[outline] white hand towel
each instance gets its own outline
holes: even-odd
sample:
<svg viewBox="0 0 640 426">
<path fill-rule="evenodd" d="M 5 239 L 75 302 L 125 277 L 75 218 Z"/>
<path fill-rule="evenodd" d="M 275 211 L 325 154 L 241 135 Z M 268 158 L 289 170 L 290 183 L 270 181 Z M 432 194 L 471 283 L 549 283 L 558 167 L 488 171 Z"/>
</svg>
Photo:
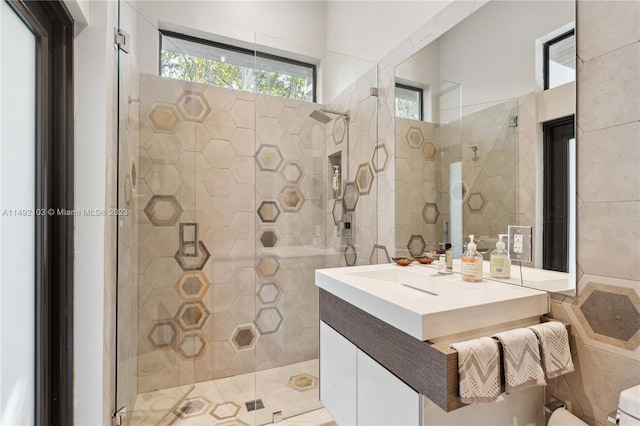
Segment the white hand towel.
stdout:
<svg viewBox="0 0 640 426">
<path fill-rule="evenodd" d="M 465 403 L 486 403 L 498 401 L 503 401 L 500 388 L 499 348 L 497 342 L 489 337 L 483 337 L 476 339 L 452 344 L 449 346 L 458 352 L 459 388 L 461 401 Z"/>
<path fill-rule="evenodd" d="M 567 329 L 564 325 L 556 321 L 550 321 L 529 327 L 537 335 L 540 345 L 540 350 L 542 357 L 542 362 L 546 378 L 552 378 L 574 371 L 570 349 Z"/>
<path fill-rule="evenodd" d="M 546 385 L 544 378 L 544 374 L 541 363 L 538 341 L 536 335 L 532 330 L 525 328 L 520 328 L 495 334 L 493 337 L 498 339 L 502 344 L 503 362 L 505 374 L 505 392 L 510 393 L 517 390 L 539 385 Z"/>
</svg>

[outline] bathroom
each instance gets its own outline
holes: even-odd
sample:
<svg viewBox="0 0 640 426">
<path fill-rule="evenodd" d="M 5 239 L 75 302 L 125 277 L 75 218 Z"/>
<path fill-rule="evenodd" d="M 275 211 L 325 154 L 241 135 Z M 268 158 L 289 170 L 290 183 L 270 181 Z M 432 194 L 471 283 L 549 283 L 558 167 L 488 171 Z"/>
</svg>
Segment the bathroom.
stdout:
<svg viewBox="0 0 640 426">
<path fill-rule="evenodd" d="M 408 2 L 234 2 L 122 1 L 114 2 L 67 2 L 76 20 L 76 123 L 77 140 L 98 140 L 94 146 L 80 145 L 76 153 L 77 208 L 103 206 L 127 209 L 131 214 L 103 222 L 101 228 L 78 217 L 78 249 L 75 260 L 75 352 L 74 415 L 76 424 L 110 424 L 112 416 L 125 406 L 124 424 L 327 424 L 334 423 L 320 400 L 318 289 L 313 278 L 317 269 L 390 263 L 391 257 L 421 254 L 469 233 L 490 237 L 488 251 L 507 225 L 533 226 L 532 258 L 519 264 L 535 266 L 542 253 L 535 201 L 525 195 L 537 178 L 522 177 L 518 184 L 499 189 L 503 212 L 512 207 L 494 228 L 482 215 L 500 216 L 488 199 L 467 198 L 481 189 L 459 186 L 464 201 L 457 213 L 444 186 L 455 173 L 444 168 L 443 153 L 458 156 L 462 175 L 490 160 L 494 152 L 480 144 L 467 144 L 464 116 L 472 114 L 463 103 L 469 83 L 439 78 L 451 114 L 424 121 L 423 139 L 433 144 L 433 153 L 420 140 L 420 152 L 441 168 L 420 170 L 420 187 L 431 182 L 417 208 L 410 206 L 415 179 L 401 180 L 399 136 L 394 95 L 399 66 L 459 23 L 490 6 L 478 1 Z M 640 2 L 577 1 L 569 6 L 575 12 L 576 64 L 576 187 L 572 265 L 575 281 L 570 292 L 550 293 L 549 315 L 570 325 L 570 343 L 575 371 L 548 381 L 544 393 L 563 401 L 569 411 L 589 425 L 607 425 L 607 416 L 617 408 L 620 391 L 640 383 L 640 261 L 636 243 L 640 234 Z M 281 98 L 238 84 L 230 88 L 163 77 L 162 50 L 180 55 L 194 39 L 230 45 L 311 65 L 314 96 L 307 88 L 296 98 Z M 529 91 L 494 99 L 509 101 L 501 138 L 523 142 Z M 534 153 L 521 145 L 502 151 L 507 161 L 522 153 L 519 164 L 494 161 L 505 176 L 515 176 Z M 260 68 L 261 55 L 244 60 L 249 71 Z M 445 134 L 458 142 L 452 150 L 441 150 Z M 113 48 L 111 29 L 120 28 L 120 50 Z M 509 127 L 512 115 L 519 116 L 519 127 Z M 481 407 L 490 417 L 491 406 Z"/>
</svg>

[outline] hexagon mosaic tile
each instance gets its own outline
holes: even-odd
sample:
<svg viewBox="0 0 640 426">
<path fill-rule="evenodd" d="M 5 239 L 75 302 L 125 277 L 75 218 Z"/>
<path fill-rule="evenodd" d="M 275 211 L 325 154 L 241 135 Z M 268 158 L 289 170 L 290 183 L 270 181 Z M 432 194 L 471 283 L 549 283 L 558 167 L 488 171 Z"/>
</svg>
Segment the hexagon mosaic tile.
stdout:
<svg viewBox="0 0 640 426">
<path fill-rule="evenodd" d="M 383 144 L 376 145 L 373 151 L 371 162 L 373 169 L 375 173 L 381 173 L 385 171 L 387 167 L 390 157 L 388 149 L 386 143 L 381 143 Z"/>
<path fill-rule="evenodd" d="M 264 304 L 272 304 L 277 302 L 282 292 L 276 284 L 271 282 L 266 282 L 261 284 L 260 290 L 258 292 L 258 297 L 260 301 Z"/>
<path fill-rule="evenodd" d="M 332 133 L 335 144 L 341 144 L 345 137 L 347 127 L 345 119 L 343 118 L 338 118 L 334 120 L 333 129 Z"/>
<path fill-rule="evenodd" d="M 210 315 L 208 310 L 202 301 L 198 301 L 194 302 L 186 302 L 181 306 L 176 314 L 175 319 L 180 328 L 184 331 L 193 331 L 201 329 Z"/>
<path fill-rule="evenodd" d="M 183 336 L 178 346 L 178 353 L 182 359 L 187 360 L 201 359 L 206 351 L 207 345 L 207 340 L 204 334 L 200 332 L 194 334 L 187 334 Z"/>
<path fill-rule="evenodd" d="M 338 226 L 342 221 L 343 209 L 343 201 L 339 199 L 335 199 L 333 203 L 332 214 L 334 225 Z"/>
<path fill-rule="evenodd" d="M 294 160 L 287 160 L 282 166 L 279 171 L 279 175 L 282 180 L 285 184 L 292 184 L 294 185 L 299 184 L 304 176 L 304 172 L 299 162 Z"/>
<path fill-rule="evenodd" d="M 198 397 L 186 399 L 180 406 L 176 408 L 173 412 L 177 417 L 182 418 L 189 418 L 198 416 L 203 414 L 208 411 L 211 406 L 211 402 L 206 398 L 202 396 L 198 396 Z"/>
<path fill-rule="evenodd" d="M 289 381 L 288 386 L 296 390 L 301 392 L 316 388 L 319 380 L 315 377 L 308 374 L 302 374 L 300 375 L 292 376 Z"/>
<path fill-rule="evenodd" d="M 278 308 L 274 307 L 267 307 L 265 308 L 261 308 L 256 316 L 255 323 L 256 328 L 261 335 L 267 335 L 276 333 L 279 329 L 283 321 L 283 317 Z"/>
<path fill-rule="evenodd" d="M 347 266 L 353 266 L 356 264 L 357 258 L 357 254 L 355 248 L 352 244 L 347 244 L 345 248 L 344 256 L 345 260 Z"/>
<path fill-rule="evenodd" d="M 259 275 L 262 277 L 268 278 L 275 277 L 278 272 L 280 268 L 280 261 L 275 257 L 270 256 L 266 256 L 260 258 L 257 264 L 256 269 Z"/>
<path fill-rule="evenodd" d="M 426 203 L 422 210 L 422 216 L 425 224 L 436 224 L 438 220 L 440 213 L 438 207 L 435 203 Z"/>
<path fill-rule="evenodd" d="M 285 186 L 279 196 L 280 205 L 284 212 L 298 212 L 302 207 L 305 201 L 305 197 L 303 195 L 299 187 L 295 186 Z"/>
<path fill-rule="evenodd" d="M 272 229 L 266 229 L 261 231 L 258 240 L 263 247 L 268 248 L 276 246 L 279 239 L 277 230 L 274 228 Z"/>
<path fill-rule="evenodd" d="M 467 204 L 471 212 L 476 213 L 481 213 L 485 206 L 485 202 L 484 198 L 481 193 L 477 192 L 471 192 L 467 200 Z"/>
<path fill-rule="evenodd" d="M 258 149 L 255 156 L 258 167 L 263 171 L 268 171 L 277 172 L 283 161 L 283 157 L 278 147 L 274 145 L 261 144 Z"/>
<path fill-rule="evenodd" d="M 372 186 L 373 180 L 373 174 L 369 163 L 366 163 L 359 165 L 356 175 L 355 182 L 357 188 L 360 195 L 365 195 L 369 194 Z"/>
<path fill-rule="evenodd" d="M 418 256 L 422 254 L 426 248 L 426 244 L 422 236 L 423 235 L 412 235 L 409 240 L 408 245 L 407 243 L 407 248 L 412 256 Z"/>
<path fill-rule="evenodd" d="M 416 127 L 410 127 L 406 135 L 406 140 L 411 148 L 416 149 L 420 149 L 424 141 L 424 137 L 421 130 Z"/>
<path fill-rule="evenodd" d="M 178 331 L 176 325 L 173 319 L 167 319 L 163 320 L 155 321 L 151 324 L 147 333 L 147 339 L 154 349 L 163 349 L 173 347 L 177 341 Z"/>
<path fill-rule="evenodd" d="M 253 325 L 247 325 L 243 326 L 238 326 L 234 332 L 231 338 L 231 342 L 233 346 L 237 350 L 245 350 L 252 349 L 256 340 L 256 334 Z"/>
<path fill-rule="evenodd" d="M 431 160 L 435 158 L 436 154 L 436 149 L 435 145 L 431 142 L 426 142 L 423 147 L 423 152 L 425 156 L 426 159 Z"/>
<path fill-rule="evenodd" d="M 178 109 L 184 120 L 199 122 L 203 122 L 211 109 L 208 104 L 203 95 L 199 93 L 186 91 L 178 100 L 177 103 Z"/>
<path fill-rule="evenodd" d="M 181 299 L 188 300 L 193 300 L 202 299 L 207 292 L 210 286 L 210 283 L 205 274 L 201 271 L 188 271 L 181 274 L 179 279 L 174 286 Z"/>
<path fill-rule="evenodd" d="M 157 103 L 152 105 L 147 117 L 152 128 L 155 132 L 162 133 L 175 133 L 177 129 L 180 119 L 179 114 L 175 106 L 171 104 L 163 104 Z"/>
<path fill-rule="evenodd" d="M 369 259 L 370 264 L 375 264 L 390 263 L 391 259 L 389 256 L 386 246 L 377 244 L 373 246 Z"/>
<path fill-rule="evenodd" d="M 359 196 L 359 193 L 356 184 L 353 182 L 347 182 L 344 186 L 343 203 L 343 207 L 345 211 L 354 211 L 356 208 Z"/>
<path fill-rule="evenodd" d="M 153 195 L 145 207 L 144 212 L 152 224 L 156 226 L 171 226 L 175 225 L 183 212 L 181 205 L 173 195 Z"/>
<path fill-rule="evenodd" d="M 629 350 L 634 350 L 640 346 L 640 296 L 632 289 L 624 287 L 589 282 L 579 295 L 577 304 L 572 305 L 573 311 L 590 339 L 606 343 Z"/>
<path fill-rule="evenodd" d="M 257 210 L 258 215 L 263 223 L 275 223 L 280 215 L 281 211 L 276 202 L 272 201 L 263 201 Z"/>
<path fill-rule="evenodd" d="M 213 408 L 211 410 L 209 414 L 218 420 L 230 419 L 236 417 L 241 410 L 241 406 L 238 402 L 234 401 L 225 401 L 214 404 Z"/>
<path fill-rule="evenodd" d="M 198 241 L 198 256 L 184 256 L 180 254 L 180 250 L 177 251 L 174 256 L 175 259 L 180 266 L 183 271 L 189 271 L 202 270 L 211 256 L 206 246 L 203 241 Z M 195 247 L 195 244 L 192 244 L 192 247 Z"/>
</svg>

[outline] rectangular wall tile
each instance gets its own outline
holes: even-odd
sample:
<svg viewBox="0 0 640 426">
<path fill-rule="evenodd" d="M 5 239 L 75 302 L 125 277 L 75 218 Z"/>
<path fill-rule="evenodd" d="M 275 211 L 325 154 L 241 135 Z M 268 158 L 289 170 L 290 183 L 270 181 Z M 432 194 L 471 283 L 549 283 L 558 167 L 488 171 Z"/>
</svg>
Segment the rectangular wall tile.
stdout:
<svg viewBox="0 0 640 426">
<path fill-rule="evenodd" d="M 583 202 L 634 201 L 640 200 L 640 145 L 640 122 L 583 133 L 579 140 L 578 157 L 578 192 Z"/>
<path fill-rule="evenodd" d="M 640 43 L 633 44 L 583 63 L 578 69 L 578 126 L 585 132 L 628 123 L 640 120 Z"/>
<path fill-rule="evenodd" d="M 640 252 L 638 248 L 638 241 L 640 237 L 640 202 L 618 202 L 616 203 L 585 203 L 578 213 L 578 237 L 577 251 L 578 263 L 585 274 L 590 274 L 636 280 L 640 275 Z"/>
<path fill-rule="evenodd" d="M 625 1 L 599 1 L 584 1 L 578 2 L 577 13 L 577 39 L 578 55 L 584 62 L 601 55 L 638 41 L 640 37 L 640 4 L 637 0 Z"/>
</svg>

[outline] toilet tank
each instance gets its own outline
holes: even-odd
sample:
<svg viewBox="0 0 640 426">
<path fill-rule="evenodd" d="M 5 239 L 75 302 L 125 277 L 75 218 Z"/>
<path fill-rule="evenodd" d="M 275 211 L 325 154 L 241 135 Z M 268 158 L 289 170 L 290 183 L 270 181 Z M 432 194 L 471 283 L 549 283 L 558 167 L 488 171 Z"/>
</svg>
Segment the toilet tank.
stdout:
<svg viewBox="0 0 640 426">
<path fill-rule="evenodd" d="M 619 426 L 640 426 L 640 385 L 636 385 L 621 392 L 619 399 Z"/>
</svg>

